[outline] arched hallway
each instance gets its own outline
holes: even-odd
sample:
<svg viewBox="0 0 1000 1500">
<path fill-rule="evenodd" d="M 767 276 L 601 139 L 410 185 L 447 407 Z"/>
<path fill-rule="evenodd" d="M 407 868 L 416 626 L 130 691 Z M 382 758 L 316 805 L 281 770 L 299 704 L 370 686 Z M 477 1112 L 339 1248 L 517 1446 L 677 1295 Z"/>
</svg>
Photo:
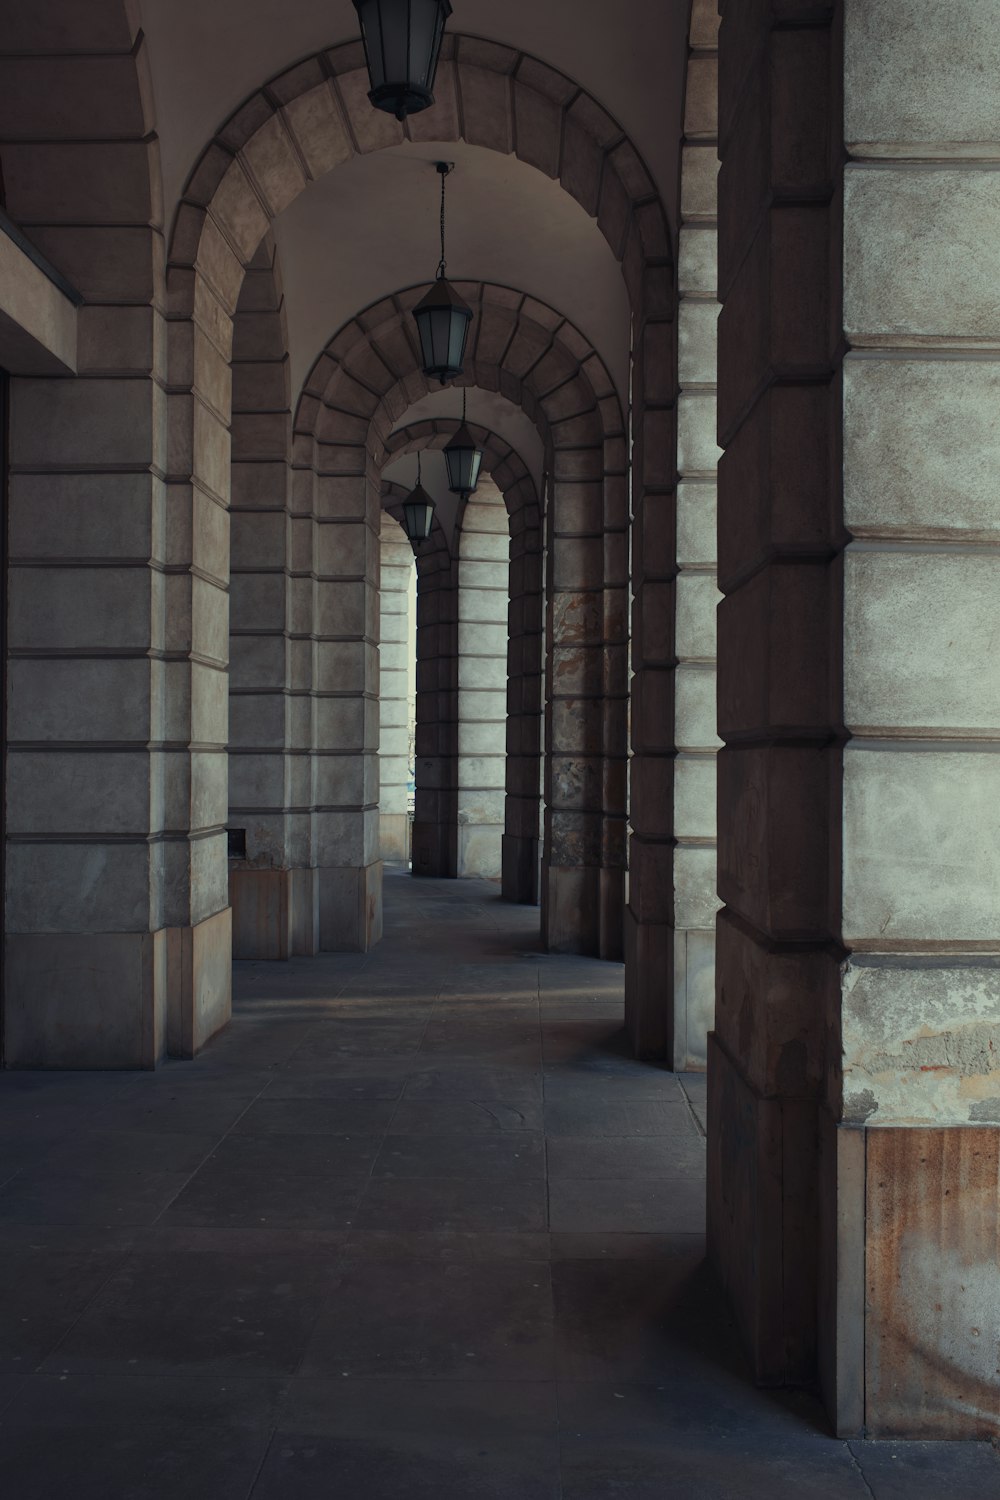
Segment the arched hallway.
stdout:
<svg viewBox="0 0 1000 1500">
<path fill-rule="evenodd" d="M 911 1493 L 928 1453 L 813 1443 L 820 1469 L 796 1470 L 819 1419 L 748 1393 L 752 1385 L 817 1392 L 837 1439 L 952 1440 L 933 1492 L 997 1491 L 981 1440 L 1000 1442 L 1000 765 L 996 552 L 1000 546 L 1000 35 L 993 0 L 548 0 L 0 0 L 0 847 L 0 1076 L 0 1214 L 12 1384 L 0 1390 L 27 1494 L 266 1493 L 357 1491 L 615 1496 L 853 1488 Z M 482 1451 L 531 1449 L 495 1480 L 448 1454 L 449 1428 L 405 1383 L 499 1388 Z M 646 1460 L 622 1460 L 613 1417 L 632 1389 L 649 1392 Z M 394 56 L 393 106 L 376 77 L 420 10 L 424 56 Z M 376 1373 L 310 1365 L 319 1348 L 368 1351 Z M 769 1455 L 744 1483 L 735 1446 L 751 1428 Z M 303 1380 L 327 1381 L 300 1423 Z M 372 1379 L 367 1416 L 342 1395 Z M 687 1106 L 702 1086 L 704 1147 Z"/>
<path fill-rule="evenodd" d="M 5 1492 L 18 1499 L 311 1500 L 344 1494 L 372 1500 L 668 1500 L 937 1500 L 984 1500 L 1000 1483 L 1000 1458 L 990 1445 L 847 1443 L 829 1438 L 819 1405 L 806 1395 L 753 1388 L 729 1313 L 703 1258 L 704 1128 L 701 1080 L 629 1059 L 621 1037 L 622 967 L 538 952 L 535 911 L 502 903 L 492 883 L 387 876 L 385 940 L 370 953 L 237 965 L 234 1024 L 195 1059 L 146 1074 L 5 1074 L 0 1077 L 0 1342 L 5 1354 L 0 1393 Z"/>
</svg>

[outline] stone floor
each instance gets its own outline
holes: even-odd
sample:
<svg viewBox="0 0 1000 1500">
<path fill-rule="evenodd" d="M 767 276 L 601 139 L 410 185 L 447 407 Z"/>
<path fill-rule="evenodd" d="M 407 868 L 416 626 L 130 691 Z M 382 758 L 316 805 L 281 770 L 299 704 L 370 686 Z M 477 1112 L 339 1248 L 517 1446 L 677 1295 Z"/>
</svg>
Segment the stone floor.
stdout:
<svg viewBox="0 0 1000 1500">
<path fill-rule="evenodd" d="M 980 1500 L 1000 1493 L 1000 1457 L 989 1447 L 834 1442 L 810 1399 L 758 1392 L 748 1383 L 726 1308 L 703 1262 L 703 1081 L 630 1062 L 621 1041 L 621 967 L 537 952 L 535 911 L 504 906 L 489 883 L 413 881 L 397 872 L 387 877 L 385 942 L 372 954 L 237 967 L 236 1021 L 200 1058 L 147 1075 L 0 1074 L 0 1491 L 11 1500 L 511 1500 Z"/>
</svg>

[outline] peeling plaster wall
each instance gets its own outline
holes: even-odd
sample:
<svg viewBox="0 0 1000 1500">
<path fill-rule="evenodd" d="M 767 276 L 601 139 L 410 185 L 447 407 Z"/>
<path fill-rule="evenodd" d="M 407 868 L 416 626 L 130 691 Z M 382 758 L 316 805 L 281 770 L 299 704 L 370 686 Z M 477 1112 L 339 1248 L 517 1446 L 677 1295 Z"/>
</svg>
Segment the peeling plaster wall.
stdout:
<svg viewBox="0 0 1000 1500">
<path fill-rule="evenodd" d="M 1000 1041 L 996 1019 L 1000 1011 L 1000 961 L 992 959 L 965 961 L 947 958 L 899 958 L 890 966 L 881 955 L 858 956 L 845 966 L 843 991 L 844 1119 L 859 1123 L 1000 1122 Z"/>
</svg>

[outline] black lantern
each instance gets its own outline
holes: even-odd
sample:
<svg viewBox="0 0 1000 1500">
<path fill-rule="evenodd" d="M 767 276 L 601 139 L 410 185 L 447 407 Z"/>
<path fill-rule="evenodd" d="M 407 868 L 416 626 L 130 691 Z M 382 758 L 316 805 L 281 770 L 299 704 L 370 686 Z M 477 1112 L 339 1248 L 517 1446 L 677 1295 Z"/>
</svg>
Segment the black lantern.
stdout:
<svg viewBox="0 0 1000 1500">
<path fill-rule="evenodd" d="M 445 277 L 445 180 L 454 164 L 439 162 L 435 167 L 441 175 L 441 257 L 435 283 L 413 311 L 419 334 L 423 372 L 429 378 L 438 378 L 441 384 L 462 374 L 467 337 L 472 315 L 471 309 L 455 291 Z"/>
<path fill-rule="evenodd" d="M 371 90 L 368 97 L 375 108 L 394 115 L 399 121 L 434 104 L 433 89 L 445 24 L 452 11 L 450 0 L 353 0 L 360 20 Z"/>
<path fill-rule="evenodd" d="M 450 491 L 466 499 L 476 490 L 483 454 L 476 446 L 475 441 L 466 423 L 466 393 L 463 387 L 462 423 L 444 450 Z"/>
<path fill-rule="evenodd" d="M 421 464 L 419 450 L 417 456 L 417 484 L 403 502 L 404 528 L 411 543 L 419 544 L 430 536 L 435 506 L 433 499 L 424 490 L 421 483 Z"/>
</svg>

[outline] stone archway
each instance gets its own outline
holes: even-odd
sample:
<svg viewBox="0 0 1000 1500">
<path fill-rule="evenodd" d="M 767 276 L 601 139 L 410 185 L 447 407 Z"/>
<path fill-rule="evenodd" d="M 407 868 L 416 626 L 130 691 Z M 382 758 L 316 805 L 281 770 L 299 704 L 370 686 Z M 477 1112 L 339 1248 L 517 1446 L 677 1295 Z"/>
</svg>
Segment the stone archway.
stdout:
<svg viewBox="0 0 1000 1500">
<path fill-rule="evenodd" d="M 542 512 L 534 478 L 523 458 L 502 437 L 472 422 L 471 429 L 483 450 L 483 472 L 490 476 L 505 499 L 510 537 L 507 630 L 505 797 L 501 889 L 505 900 L 536 905 L 540 895 L 540 797 L 543 744 L 544 604 L 543 593 Z M 394 432 L 386 445 L 387 459 L 421 448 L 443 448 L 458 425 L 455 420 L 438 418 L 408 425 Z M 435 869 L 433 851 L 447 852 L 441 874 L 452 871 L 455 834 L 442 832 L 424 841 L 429 873 Z M 455 758 L 460 752 L 437 727 L 437 715 L 432 729 L 424 706 L 425 727 L 435 759 L 445 754 Z M 452 656 L 459 657 L 457 606 L 444 612 L 455 623 L 449 638 L 438 645 Z M 458 811 L 450 799 L 441 808 L 446 818 L 457 819 Z M 435 770 L 435 783 L 457 783 L 457 777 Z M 460 722 L 456 710 L 447 709 L 448 721 Z M 436 805 L 433 822 L 440 822 Z M 439 600 L 435 613 L 443 614 Z"/>
<path fill-rule="evenodd" d="M 86 6 L 62 7 L 57 27 L 47 8 L 7 8 L 2 39 L 8 128 L 1 143 L 6 212 L 77 294 L 75 378 L 11 380 L 7 773 L 5 1064 L 14 1067 L 152 1068 L 167 1050 L 189 1052 L 228 1017 L 229 943 L 202 955 L 217 1005 L 203 1025 L 173 1005 L 190 952 L 176 938 L 185 913 L 174 898 L 185 835 L 180 828 L 188 781 L 189 709 L 178 717 L 165 709 L 164 686 L 185 643 L 171 628 L 179 582 L 170 573 L 167 540 L 162 202 L 146 44 L 132 9 L 118 0 L 95 0 Z M 197 732 L 208 758 L 225 741 L 224 704 L 203 704 Z M 223 822 L 224 788 L 198 784 L 208 820 Z M 225 582 L 215 555 L 206 558 L 206 574 Z"/>
<path fill-rule="evenodd" d="M 673 571 L 673 532 L 657 522 L 663 492 L 673 485 L 673 264 L 667 220 L 640 156 L 610 115 L 562 75 L 531 58 L 469 38 L 451 37 L 439 77 L 439 103 L 413 127 L 441 140 L 460 139 L 517 155 L 557 178 L 596 221 L 619 262 L 632 303 L 637 371 L 632 433 L 637 475 L 633 551 L 643 559 L 636 587 L 638 617 L 646 619 L 646 649 L 633 658 L 638 675 L 655 674 L 641 700 L 651 721 L 639 735 L 635 753 L 667 764 L 659 678 L 671 667 L 657 615 L 674 605 L 661 585 Z M 397 124 L 371 113 L 359 47 L 353 44 L 319 54 L 272 80 L 228 120 L 195 167 L 176 217 L 168 266 L 169 315 L 176 323 L 176 397 L 171 404 L 172 495 L 181 507 L 191 492 L 220 482 L 226 415 L 212 395 L 216 357 L 228 358 L 231 320 L 245 269 L 270 222 L 314 179 L 355 153 L 376 150 L 401 138 Z M 574 946 L 585 931 L 602 954 L 622 951 L 624 826 L 620 816 L 596 824 L 554 815 L 545 909 L 553 944 Z M 627 632 L 628 548 L 626 540 L 628 450 L 623 434 L 607 440 L 607 454 L 589 469 L 576 458 L 556 456 L 556 488 L 621 476 L 601 512 L 599 533 L 577 538 L 578 568 L 551 577 L 551 593 L 590 592 L 601 579 L 601 604 L 558 622 L 584 640 L 623 641 Z M 577 716 L 556 698 L 554 738 L 567 737 L 567 755 L 554 755 L 554 799 L 625 806 L 624 758 L 603 754 L 626 733 L 627 664 L 612 671 L 612 697 L 621 703 L 614 726 L 588 710 Z M 634 865 L 631 882 L 632 936 L 657 920 L 671 850 L 649 844 Z M 337 900 L 355 913 L 336 941 L 369 942 L 378 926 L 368 894 L 343 888 Z M 174 561 L 198 574 L 197 538 Z M 594 401 L 618 405 L 609 380 Z M 330 930 L 330 910 L 320 901 L 320 924 Z M 606 512 L 619 518 L 604 539 Z M 356 857 L 366 862 L 371 852 L 363 840 Z M 640 943 L 631 942 L 632 962 L 641 960 Z M 204 859 L 219 857 L 202 838 Z M 575 359 L 588 358 L 587 349 L 578 345 Z M 205 615 L 225 607 L 213 599 Z"/>
<path fill-rule="evenodd" d="M 550 643 L 546 837 L 543 864 L 543 934 L 551 948 L 615 955 L 620 952 L 624 848 L 627 526 L 624 436 L 615 391 L 600 358 L 564 319 L 510 289 L 464 284 L 462 290 L 478 309 L 470 378 L 504 394 L 531 417 L 552 454 L 552 502 L 546 519 L 548 628 Z M 315 482 L 318 549 L 323 556 L 351 557 L 350 570 L 321 575 L 338 589 L 338 606 L 352 620 L 364 617 L 366 590 L 370 592 L 377 495 L 372 493 L 395 423 L 426 389 L 408 314 L 423 290 L 417 287 L 380 302 L 340 331 L 317 361 L 298 406 L 295 449 L 303 486 Z M 348 631 L 327 643 L 359 673 L 354 692 L 361 696 L 377 692 L 376 659 L 364 639 Z M 366 803 L 335 805 L 338 857 L 366 849 Z M 379 877 L 372 862 L 340 866 L 339 881 L 355 880 L 374 899 Z M 369 740 L 355 749 L 354 785 L 363 787 L 374 746 Z M 357 830 L 350 845 L 343 820 L 351 815 Z M 356 602 L 345 606 L 344 583 L 355 589 Z M 359 900 L 342 908 L 363 910 Z"/>
</svg>

